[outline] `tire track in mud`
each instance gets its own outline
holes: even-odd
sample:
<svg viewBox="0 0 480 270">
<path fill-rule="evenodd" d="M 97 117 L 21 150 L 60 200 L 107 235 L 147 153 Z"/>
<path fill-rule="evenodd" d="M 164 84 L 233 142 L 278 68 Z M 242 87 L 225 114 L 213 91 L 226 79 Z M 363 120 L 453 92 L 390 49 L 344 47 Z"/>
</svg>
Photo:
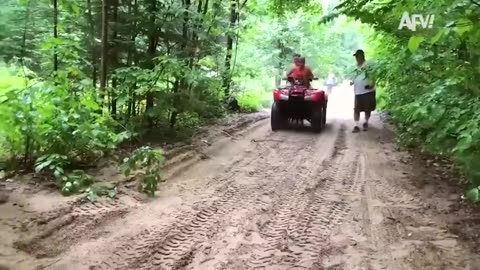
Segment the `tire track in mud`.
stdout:
<svg viewBox="0 0 480 270">
<path fill-rule="evenodd" d="M 262 226 L 262 221 L 258 220 L 258 216 L 264 216 L 269 212 L 279 203 L 287 197 L 291 195 L 292 190 L 298 190 L 297 186 L 302 183 L 315 176 L 317 172 L 325 170 L 329 165 L 329 154 L 326 150 L 325 145 L 329 146 L 333 145 L 342 146 L 342 136 L 337 137 L 333 136 L 336 142 L 329 143 L 325 144 L 326 140 L 322 140 L 322 138 L 310 137 L 306 139 L 307 146 L 301 145 L 301 151 L 295 151 L 293 156 L 301 158 L 296 162 L 296 165 L 285 168 L 285 165 L 279 166 L 282 170 L 273 169 L 269 171 L 261 171 L 257 173 L 260 178 L 256 180 L 256 188 L 262 190 L 264 194 L 260 194 L 257 190 L 257 199 L 254 205 L 249 205 L 248 210 L 242 215 L 241 220 L 234 221 L 223 228 L 221 235 L 229 234 L 226 230 L 229 228 L 248 226 L 245 222 L 256 221 L 256 227 Z M 214 259 L 206 254 L 207 257 L 201 256 L 204 260 L 197 258 L 195 265 L 189 264 L 186 269 L 211 269 L 211 267 L 218 267 L 212 265 L 212 260 L 217 261 L 215 265 L 219 264 L 223 265 L 223 269 L 245 269 L 246 265 L 236 266 L 230 265 L 243 260 L 237 257 L 245 251 L 249 243 L 242 243 L 232 252 L 220 252 L 227 257 L 227 262 L 217 258 Z M 207 246 L 216 246 L 217 249 L 226 245 L 225 238 L 218 238 L 210 240 Z M 292 156 L 287 154 L 293 150 L 287 146 L 290 144 L 283 144 L 284 149 L 278 149 L 280 153 L 283 153 L 287 160 Z M 250 238 L 253 231 L 249 228 L 244 237 Z M 205 261 L 210 264 L 210 268 L 204 265 Z M 276 173 L 278 179 L 272 179 Z M 260 197 L 269 197 L 266 201 Z M 330 151 L 330 156 L 334 153 Z M 251 192 L 256 192 L 253 188 Z M 264 168 L 262 165 L 258 167 Z M 269 163 L 268 166 L 273 166 Z"/>
<path fill-rule="evenodd" d="M 243 137 L 247 134 L 252 132 L 263 126 L 264 126 L 267 116 L 261 115 L 253 119 L 247 119 L 227 128 L 222 128 L 221 132 L 210 137 L 205 137 L 202 143 L 198 145 L 186 145 L 177 150 L 175 149 L 169 151 L 170 160 L 164 165 L 163 170 L 168 172 L 165 177 L 166 179 L 170 179 L 180 175 L 185 171 L 188 170 L 198 162 L 204 159 L 209 159 L 209 152 L 214 152 L 219 149 L 225 147 L 233 141 L 239 140 L 239 137 Z M 224 141 L 219 143 L 217 139 L 220 136 L 224 136 L 228 136 L 223 138 Z M 208 150 L 202 149 L 203 144 L 207 144 L 209 148 Z M 207 141 L 215 141 L 215 145 L 212 145 Z"/>
<path fill-rule="evenodd" d="M 263 227 L 262 221 L 257 219 L 260 216 L 264 216 L 275 209 L 276 205 L 292 195 L 292 191 L 301 190 L 298 185 L 304 185 L 304 183 L 316 175 L 319 171 L 323 171 L 329 167 L 329 157 L 334 154 L 333 149 L 328 153 L 325 145 L 329 146 L 334 145 L 341 147 L 345 142 L 342 138 L 342 132 L 338 137 L 333 136 L 335 143 L 329 143 L 329 140 L 325 140 L 321 137 L 314 139 L 316 137 L 308 137 L 306 146 L 301 145 L 301 151 L 296 151 L 293 156 L 301 158 L 296 162 L 298 165 L 273 171 L 280 179 L 273 179 L 271 172 L 259 173 L 260 178 L 257 181 L 257 189 L 261 188 L 264 194 L 258 194 L 255 204 L 250 206 L 248 210 L 241 218 L 242 221 L 238 221 L 223 228 L 223 235 L 229 233 L 225 231 L 227 227 L 249 226 L 245 222 L 257 220 L 256 227 Z M 186 269 L 210 269 L 217 266 L 212 266 L 212 259 L 218 262 L 214 265 L 220 264 L 225 267 L 221 269 L 245 269 L 246 264 L 245 260 L 238 257 L 245 253 L 245 249 L 249 246 L 253 246 L 247 241 L 239 245 L 231 252 L 226 251 L 220 252 L 227 257 L 227 262 L 208 256 L 204 260 L 196 259 L 196 265 L 189 265 Z M 214 245 L 218 248 L 225 245 L 224 238 L 218 238 L 209 241 L 208 246 Z M 249 239 L 253 231 L 247 228 L 247 233 L 243 235 Z M 279 152 L 286 151 L 284 154 L 288 153 L 288 148 L 288 144 L 283 144 L 287 149 L 279 149 Z M 269 198 L 267 201 L 261 199 L 262 195 Z M 210 268 L 204 265 L 204 262 L 209 262 Z M 298 196 L 303 194 L 294 194 L 293 197 Z M 239 261 L 245 262 L 238 266 Z M 288 159 L 291 155 L 284 155 Z"/>
<path fill-rule="evenodd" d="M 302 211 L 304 213 L 297 226 L 297 230 L 300 236 L 297 245 L 301 247 L 303 251 L 300 256 L 300 261 L 295 265 L 300 267 L 320 269 L 322 268 L 320 257 L 325 256 L 324 251 L 330 248 L 327 246 L 320 246 L 319 243 L 326 243 L 333 229 L 341 224 L 350 211 L 351 206 L 349 201 L 344 200 L 343 196 L 330 198 L 329 193 L 338 195 L 343 191 L 360 194 L 365 180 L 361 179 L 357 173 L 360 168 L 359 160 L 360 154 L 356 154 L 346 155 L 335 164 L 336 168 L 332 168 L 333 174 L 331 181 L 314 186 L 308 198 L 307 207 Z M 321 184 L 332 184 L 332 189 L 323 187 Z M 352 167 L 342 168 L 342 164 L 349 164 Z"/>
<path fill-rule="evenodd" d="M 29 228 L 27 232 L 39 230 L 41 233 L 20 240 L 15 243 L 16 248 L 33 255 L 38 258 L 53 257 L 57 256 L 68 250 L 69 247 L 81 241 L 95 238 L 101 235 L 103 226 L 112 221 L 120 218 L 135 206 L 134 202 L 125 202 L 118 198 L 113 200 L 100 201 L 93 203 L 82 200 L 78 200 L 72 203 L 68 206 L 57 210 L 41 213 L 35 217 L 31 218 L 29 223 L 22 226 Z"/>
<path fill-rule="evenodd" d="M 65 252 L 73 245 L 83 241 L 96 238 L 102 235 L 104 227 L 114 221 L 121 218 L 141 202 L 130 195 L 118 197 L 114 199 L 100 200 L 93 203 L 81 198 L 69 203 L 68 206 L 51 211 L 40 213 L 31 218 L 20 226 L 27 229 L 26 236 L 15 243 L 15 247 L 20 250 L 24 251 L 38 258 L 46 258 L 55 257 Z M 212 182 L 220 182 L 226 180 L 215 178 Z M 244 127 L 251 122 L 255 123 L 258 121 L 251 121 L 241 126 Z M 236 162 L 240 162 L 246 157 L 242 156 Z M 236 167 L 231 167 L 226 173 L 230 172 Z M 183 148 L 178 151 L 184 151 Z M 39 231 L 41 233 L 33 233 Z"/>
<path fill-rule="evenodd" d="M 341 245 L 341 251 L 337 253 L 337 260 L 342 262 L 343 269 L 390 269 L 394 270 L 413 269 L 473 269 L 466 258 L 470 256 L 457 240 L 455 236 L 449 234 L 441 219 L 437 219 L 431 211 L 426 211 L 429 207 L 424 204 L 425 200 L 410 191 L 403 172 L 408 171 L 408 166 L 404 167 L 396 165 L 387 154 L 379 153 L 375 148 L 375 140 L 367 139 L 360 145 L 359 150 L 363 152 L 362 163 L 369 161 L 368 169 L 361 172 L 370 180 L 365 184 L 364 195 L 355 207 L 355 221 L 361 222 L 352 222 L 344 228 L 348 235 L 358 243 L 354 248 L 347 248 Z"/>
<path fill-rule="evenodd" d="M 124 269 L 161 268 L 176 269 L 187 264 L 194 254 L 198 244 L 215 235 L 215 225 L 235 209 L 243 207 L 249 202 L 253 204 L 255 192 L 248 187 L 235 183 L 235 177 L 240 174 L 241 169 L 250 166 L 263 170 L 269 161 L 268 155 L 275 154 L 272 150 L 278 148 L 282 142 L 281 138 L 271 147 L 261 148 L 261 153 L 253 153 L 247 161 L 242 163 L 237 162 L 213 181 L 220 182 L 226 182 L 213 195 L 219 195 L 210 205 L 201 207 L 198 211 L 183 214 L 178 220 L 185 220 L 185 222 L 162 228 L 153 228 L 151 232 L 146 232 L 141 235 L 135 236 L 126 244 L 118 249 L 116 256 L 97 265 L 97 269 Z M 303 148 L 299 149 L 294 149 L 291 154 Z"/>
<path fill-rule="evenodd" d="M 346 138 L 345 127 L 342 125 L 326 170 L 313 171 L 314 178 L 306 178 L 296 182 L 295 186 L 274 211 L 275 215 L 271 223 L 266 226 L 259 232 L 267 242 L 260 248 L 252 252 L 253 259 L 248 264 L 249 268 L 259 269 L 285 267 L 289 269 L 293 267 L 302 268 L 309 268 L 316 265 L 320 255 L 321 245 L 329 235 L 332 229 L 340 223 L 350 210 L 350 205 L 339 198 L 335 199 L 327 198 L 332 194 L 344 192 L 346 188 L 350 191 L 361 191 L 364 182 L 357 179 L 358 162 L 359 154 L 349 153 L 346 147 Z M 319 176 L 314 176 L 317 171 Z"/>
<path fill-rule="evenodd" d="M 367 258 L 362 262 L 362 266 L 377 269 L 391 269 L 395 270 L 408 269 L 470 269 L 465 258 L 469 256 L 457 242 L 454 236 L 448 234 L 446 230 L 439 229 L 439 222 L 432 219 L 417 210 L 422 208 L 418 199 L 408 194 L 408 192 L 396 183 L 389 184 L 386 180 L 373 173 L 372 184 L 367 185 L 367 195 L 362 202 L 362 208 L 366 208 L 362 218 L 364 233 L 374 247 L 369 253 Z M 383 201 L 381 205 L 371 204 L 373 200 Z M 371 221 L 382 218 L 387 221 L 380 223 Z M 393 192 L 397 192 L 400 196 L 393 196 Z"/>
<path fill-rule="evenodd" d="M 268 252 L 277 249 L 281 249 L 282 243 L 288 241 L 288 231 L 294 231 L 298 232 L 298 219 L 302 217 L 298 213 L 300 209 L 304 209 L 309 200 L 298 199 L 309 195 L 312 185 L 321 185 L 327 178 L 319 179 L 314 179 L 319 172 L 327 172 L 332 165 L 330 162 L 334 161 L 330 157 L 337 157 L 343 154 L 341 150 L 346 148 L 345 131 L 345 127 L 341 126 L 335 141 L 333 150 L 325 161 L 321 159 L 325 156 L 325 141 L 321 139 L 317 140 L 315 147 L 308 147 L 304 153 L 297 153 L 302 155 L 302 165 L 296 168 L 295 173 L 290 172 L 288 176 L 277 182 L 273 195 L 270 194 L 271 203 L 263 203 L 260 209 L 262 215 L 270 211 L 277 212 L 273 219 L 275 224 L 259 225 L 257 221 L 257 227 L 263 232 L 262 226 L 269 227 L 266 237 L 270 237 L 270 245 L 262 249 L 258 249 L 253 253 L 262 252 Z M 233 251 L 226 254 L 231 268 L 235 268 L 232 264 L 244 260 L 238 257 L 240 253 L 243 253 L 247 246 L 253 246 L 251 249 L 256 246 L 247 242 L 242 244 Z M 251 211 L 249 216 L 242 218 L 248 220 L 255 217 L 256 212 Z M 241 267 L 243 270 L 248 265 L 252 268 L 251 262 L 245 262 Z M 338 209 L 334 207 L 334 216 Z M 269 260 L 265 265 L 273 264 Z M 263 259 L 270 260 L 270 255 Z M 312 208 L 315 202 L 309 206 Z"/>
<path fill-rule="evenodd" d="M 93 203 L 81 198 L 69 203 L 66 207 L 38 214 L 22 224 L 22 228 L 27 228 L 27 236 L 15 243 L 16 248 L 33 255 L 38 258 L 51 257 L 55 257 L 67 251 L 69 247 L 80 242 L 101 237 L 104 232 L 104 228 L 111 223 L 121 218 L 138 205 L 141 201 L 130 195 L 128 189 L 121 192 L 127 193 L 116 198 L 104 200 L 100 197 L 99 201 Z M 184 146 L 177 150 L 171 150 L 170 157 L 185 151 L 191 150 L 191 146 Z M 241 128 L 262 120 L 263 118 L 247 121 L 242 124 Z M 238 161 L 239 162 L 245 158 L 241 157 Z M 239 131 L 240 128 L 232 127 Z M 219 181 L 218 178 L 213 181 Z M 41 233 L 33 233 L 39 231 Z"/>
<path fill-rule="evenodd" d="M 240 172 L 229 167 L 222 175 L 211 180 L 220 183 L 227 182 L 214 193 L 224 193 L 210 203 L 203 201 L 197 205 L 202 204 L 196 212 L 185 212 L 176 217 L 178 222 L 162 228 L 151 228 L 151 230 L 146 230 L 123 241 L 123 245 L 117 247 L 112 257 L 105 260 L 94 266 L 94 269 L 139 269 L 143 267 L 159 254 L 169 254 L 162 245 L 165 245 L 175 251 L 184 251 L 176 241 L 183 242 L 189 241 L 190 237 L 199 238 L 194 234 L 203 233 L 201 237 L 205 235 L 205 231 L 199 232 L 198 229 L 202 229 L 205 226 L 209 226 L 213 216 L 226 212 L 223 209 L 231 205 L 230 200 L 238 191 L 237 187 L 230 185 L 228 180 L 236 176 Z M 247 165 L 255 161 L 255 157 L 243 164 Z"/>
</svg>

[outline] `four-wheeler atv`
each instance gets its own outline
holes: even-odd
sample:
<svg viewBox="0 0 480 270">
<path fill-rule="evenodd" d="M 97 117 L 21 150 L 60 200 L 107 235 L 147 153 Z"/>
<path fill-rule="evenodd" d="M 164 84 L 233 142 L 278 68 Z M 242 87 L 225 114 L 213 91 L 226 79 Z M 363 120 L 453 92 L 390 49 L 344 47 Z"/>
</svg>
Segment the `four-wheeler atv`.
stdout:
<svg viewBox="0 0 480 270">
<path fill-rule="evenodd" d="M 289 85 L 275 89 L 273 93 L 274 101 L 271 112 L 271 127 L 273 131 L 288 128 L 290 122 L 295 121 L 303 123 L 304 119 L 310 122 L 314 132 L 319 132 L 326 126 L 326 115 L 328 98 L 324 90 L 309 88 L 305 87 L 303 82 L 300 80 L 293 80 L 292 78 L 288 78 Z"/>
</svg>

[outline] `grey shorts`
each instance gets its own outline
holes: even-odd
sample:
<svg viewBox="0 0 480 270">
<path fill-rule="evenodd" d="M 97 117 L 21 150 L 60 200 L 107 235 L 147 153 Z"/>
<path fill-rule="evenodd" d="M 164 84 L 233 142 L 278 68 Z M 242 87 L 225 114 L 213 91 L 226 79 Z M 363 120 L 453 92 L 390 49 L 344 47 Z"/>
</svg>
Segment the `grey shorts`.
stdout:
<svg viewBox="0 0 480 270">
<path fill-rule="evenodd" d="M 368 93 L 357 95 L 355 96 L 354 109 L 355 111 L 360 112 L 370 112 L 375 110 L 376 108 L 376 93 L 377 92 L 373 91 Z"/>
</svg>

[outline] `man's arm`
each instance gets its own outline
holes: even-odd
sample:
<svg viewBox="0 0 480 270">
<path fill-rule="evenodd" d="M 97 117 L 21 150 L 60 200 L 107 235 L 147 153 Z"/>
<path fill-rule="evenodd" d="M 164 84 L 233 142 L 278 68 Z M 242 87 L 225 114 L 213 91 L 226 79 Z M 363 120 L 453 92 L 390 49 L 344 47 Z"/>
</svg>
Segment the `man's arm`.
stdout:
<svg viewBox="0 0 480 270">
<path fill-rule="evenodd" d="M 306 71 L 307 71 L 306 73 L 308 80 L 313 80 L 314 76 L 312 70 L 308 67 Z"/>
<path fill-rule="evenodd" d="M 291 76 L 293 74 L 294 68 L 291 68 L 290 71 L 288 71 L 286 76 L 287 78 Z"/>
<path fill-rule="evenodd" d="M 365 89 L 374 89 L 375 87 L 375 82 L 370 80 L 369 79 L 367 86 L 366 84 Z"/>
<path fill-rule="evenodd" d="M 357 73 L 357 69 L 356 69 L 352 72 L 355 74 L 351 74 L 350 77 L 350 86 L 354 85 L 354 82 L 357 76 L 356 71 Z"/>
</svg>

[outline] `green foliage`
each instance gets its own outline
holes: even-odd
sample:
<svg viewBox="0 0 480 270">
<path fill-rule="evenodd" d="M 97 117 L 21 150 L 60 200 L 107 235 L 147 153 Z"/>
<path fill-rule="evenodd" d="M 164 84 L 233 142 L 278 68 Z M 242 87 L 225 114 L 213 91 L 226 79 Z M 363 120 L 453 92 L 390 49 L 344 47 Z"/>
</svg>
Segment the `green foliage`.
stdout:
<svg viewBox="0 0 480 270">
<path fill-rule="evenodd" d="M 93 178 L 81 170 L 74 170 L 70 173 L 66 173 L 64 169 L 69 163 L 68 158 L 57 154 L 51 154 L 40 157 L 36 160 L 35 167 L 35 173 L 46 172 L 51 173 L 56 181 L 56 182 L 61 188 L 62 194 L 67 195 L 85 192 L 90 185 L 94 182 Z"/>
<path fill-rule="evenodd" d="M 0 112 L 2 119 L 0 126 L 1 141 L 4 158 L 11 158 L 17 162 L 16 167 L 24 166 L 35 160 L 35 173 L 46 173 L 52 177 L 65 195 L 84 192 L 93 183 L 93 179 L 80 170 L 74 170 L 70 173 L 70 168 L 83 164 L 89 164 L 113 150 L 130 135 L 126 132 L 116 132 L 115 126 L 110 118 L 98 112 L 100 108 L 95 100 L 95 95 L 89 87 L 81 84 L 73 84 L 59 72 L 55 82 L 44 81 L 39 78 L 35 78 L 33 72 L 28 72 L 33 79 L 27 79 L 20 74 L 15 76 L 5 69 L 2 73 L 0 93 Z M 27 163 L 19 164 L 20 160 Z"/>
<path fill-rule="evenodd" d="M 158 184 L 163 181 L 160 175 L 161 167 L 163 163 L 164 159 L 162 152 L 159 150 L 155 150 L 149 147 L 143 147 L 134 151 L 134 152 L 130 157 L 125 159 L 122 168 L 123 171 L 126 176 L 130 175 L 132 171 L 135 171 L 141 169 L 145 171 L 138 180 L 138 190 L 147 194 L 153 197 L 158 188 Z"/>
<path fill-rule="evenodd" d="M 63 185 L 62 189 L 62 193 L 67 195 L 75 193 L 79 193 L 84 192 L 91 193 L 90 188 L 88 187 L 94 183 L 94 179 L 83 171 L 79 170 L 75 170 L 71 173 L 64 177 Z"/>
<path fill-rule="evenodd" d="M 409 50 L 413 53 L 415 53 L 419 47 L 422 42 L 424 41 L 424 37 L 420 36 L 413 36 L 409 39 L 408 46 Z"/>
<path fill-rule="evenodd" d="M 108 185 L 100 183 L 94 183 L 84 191 L 87 195 L 86 197 L 89 201 L 93 202 L 97 201 L 98 197 L 102 196 L 106 196 L 110 198 L 114 198 L 115 197 L 117 193 L 117 189 L 116 187 L 112 187 Z"/>
<path fill-rule="evenodd" d="M 247 112 L 254 112 L 258 111 L 263 108 L 270 108 L 273 98 L 271 92 L 266 92 L 261 90 L 257 91 L 249 90 L 251 91 L 247 91 L 240 93 L 237 97 L 238 103 L 242 111 Z"/>
<path fill-rule="evenodd" d="M 121 142 L 128 137 L 128 133 L 117 134 L 109 117 L 98 112 L 100 108 L 96 102 L 94 93 L 90 89 L 85 89 L 80 93 L 76 94 L 75 89 L 65 77 L 53 83 L 42 81 L 38 79 L 30 80 L 27 88 L 12 86 L 3 90 L 0 95 L 3 102 L 0 106 L 0 112 L 3 116 L 0 131 L 9 145 L 7 150 L 11 156 L 24 155 L 24 158 L 33 158 L 53 153 L 67 157 L 69 161 L 83 161 L 88 162 L 99 157 L 112 150 Z"/>
</svg>

